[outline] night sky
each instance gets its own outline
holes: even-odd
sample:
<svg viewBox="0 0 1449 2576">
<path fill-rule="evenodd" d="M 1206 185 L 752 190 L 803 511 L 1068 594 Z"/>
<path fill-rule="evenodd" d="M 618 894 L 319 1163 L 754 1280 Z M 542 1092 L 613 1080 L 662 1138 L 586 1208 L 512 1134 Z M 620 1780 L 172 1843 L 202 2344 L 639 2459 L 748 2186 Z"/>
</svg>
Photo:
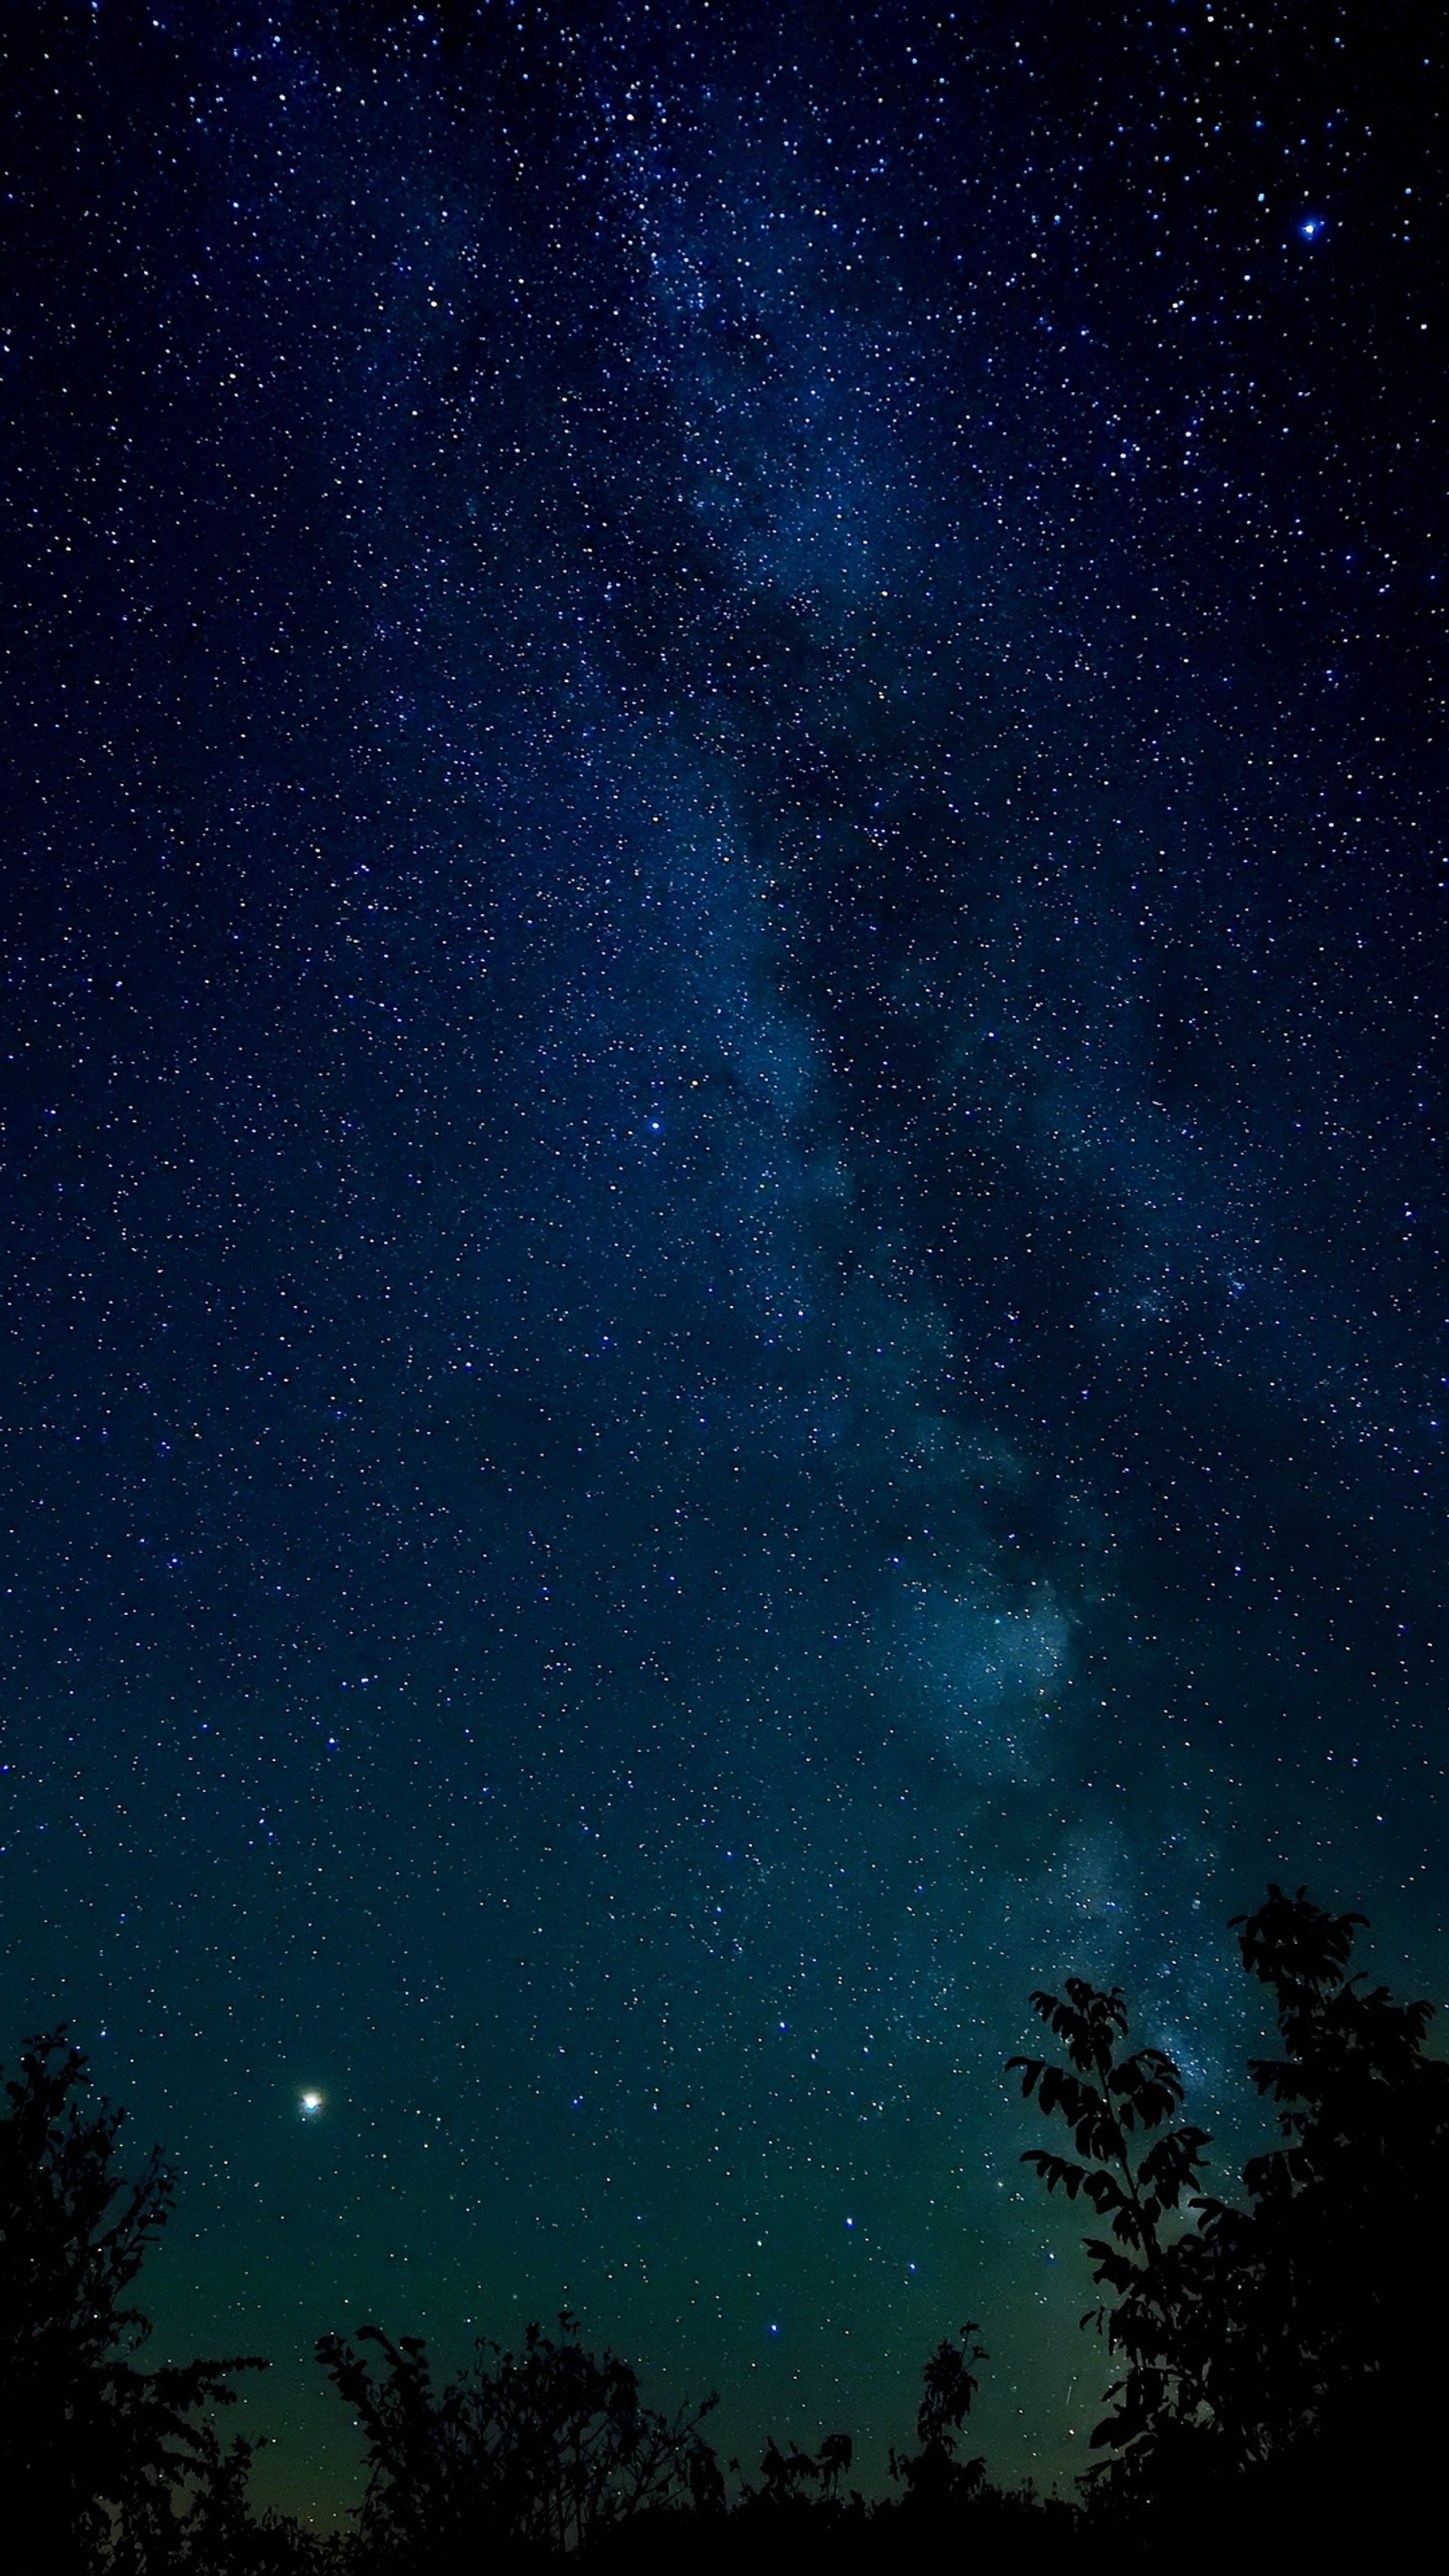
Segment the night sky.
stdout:
<svg viewBox="0 0 1449 2576">
<path fill-rule="evenodd" d="M 277 2435 L 263 2492 L 330 2515 L 358 2492 L 353 2436 L 309 2356 L 327 2327 L 426 2331 L 446 2358 L 567 2303 L 671 2400 L 720 2385 L 723 2446 L 851 2428 L 875 2483 L 928 2349 L 971 2315 L 992 2354 L 979 2421 L 995 2469 L 1071 2474 L 1104 2379 L 1073 2235 L 1016 2163 L 1036 2126 L 1002 2073 L 1033 1985 L 1072 1969 L 1126 1984 L 1209 2120 L 1235 2121 L 1249 2007 L 1225 1922 L 1275 1875 L 1372 1914 L 1385 1973 L 1449 1996 L 1443 1663 L 1446 504 L 1443 45 L 1413 8 L 1340 5 L 814 5 L 45 0 L 4 13 L 4 571 L 4 2056 L 61 2015 L 181 2177 L 177 2219 L 147 2281 L 157 2347 L 270 2353 L 244 2419 Z"/>
</svg>

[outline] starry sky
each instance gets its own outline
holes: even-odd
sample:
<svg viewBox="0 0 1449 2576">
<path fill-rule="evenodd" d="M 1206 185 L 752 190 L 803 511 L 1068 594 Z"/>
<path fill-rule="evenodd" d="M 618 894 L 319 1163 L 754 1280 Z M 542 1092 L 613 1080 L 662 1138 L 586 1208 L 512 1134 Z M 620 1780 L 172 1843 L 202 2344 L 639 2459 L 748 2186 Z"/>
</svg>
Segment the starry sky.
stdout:
<svg viewBox="0 0 1449 2576">
<path fill-rule="evenodd" d="M 1372 1914 L 1386 1973 L 1449 1995 L 1443 1681 L 1445 657 L 1443 44 L 1409 8 L 1149 0 L 1131 6 L 494 0 L 437 8 L 274 0 L 37 0 L 4 28 L 4 730 L 3 2055 L 61 2014 L 181 2176 L 177 2219 L 148 2279 L 158 2345 L 271 2354 L 245 2419 L 276 2434 L 263 2491 L 326 2517 L 357 2494 L 353 2437 L 308 2356 L 324 2328 L 424 2330 L 446 2358 L 567 2304 L 672 2399 L 719 2385 L 724 2447 L 850 2427 L 876 2480 L 928 2349 L 969 2315 L 986 2328 L 982 2443 L 1000 2473 L 1069 2474 L 1100 2383 L 1072 2232 L 1019 2175 L 1028 2119 L 1003 2075 L 1033 1985 L 1071 1968 L 1124 1983 L 1231 2137 L 1248 2011 L 1225 1922 L 1275 1875 Z"/>
</svg>

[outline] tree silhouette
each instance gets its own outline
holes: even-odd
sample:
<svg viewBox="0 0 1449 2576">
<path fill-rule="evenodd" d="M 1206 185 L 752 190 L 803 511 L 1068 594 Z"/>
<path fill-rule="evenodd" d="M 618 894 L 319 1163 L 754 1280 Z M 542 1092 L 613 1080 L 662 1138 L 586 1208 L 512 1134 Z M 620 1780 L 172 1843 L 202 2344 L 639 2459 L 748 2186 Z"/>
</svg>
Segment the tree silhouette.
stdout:
<svg viewBox="0 0 1449 2576">
<path fill-rule="evenodd" d="M 169 2214 L 175 2185 L 157 2150 L 134 2176 L 119 2171 L 116 2154 L 124 2113 L 89 2096 L 90 2073 L 82 2052 L 55 2030 L 30 2042 L 5 2090 L 8 2107 L 0 2118 L 0 2497 L 28 2496 L 40 2505 L 32 2539 L 20 2531 L 11 2566 L 43 2568 L 51 2576 L 93 2576 L 99 2568 L 140 2569 L 170 2537 L 175 2495 L 204 2450 L 197 2410 L 231 2399 L 230 2376 L 259 2362 L 205 2360 L 142 2371 L 134 2359 L 150 2328 L 127 2294 Z"/>
<path fill-rule="evenodd" d="M 614 2356 L 586 2353 L 567 2314 L 556 2342 L 531 2325 L 520 2356 L 480 2342 L 474 2368 L 441 2388 L 434 2380 L 423 2341 L 411 2336 L 394 2343 L 375 2326 L 363 2329 L 358 2342 L 377 2347 L 382 2367 L 335 2335 L 322 2338 L 317 2355 L 358 2418 L 369 2452 L 369 2481 L 358 2527 L 358 2567 L 440 2571 L 476 2567 L 483 2546 L 499 2557 L 560 2553 L 584 2547 L 626 2521 L 687 2498 L 707 2512 L 717 2493 L 712 2454 L 699 2429 L 716 2400 L 667 2418 L 641 2403 L 636 2372 Z"/>
<path fill-rule="evenodd" d="M 1344 2535 L 1380 2510 L 1387 2487 L 1433 2457 L 1447 2389 L 1441 2337 L 1449 2280 L 1449 2068 L 1423 2050 L 1431 2007 L 1402 2002 L 1348 1972 L 1359 1915 L 1335 1915 L 1274 1885 L 1255 1914 L 1237 1919 L 1243 1964 L 1275 1997 L 1282 2055 L 1249 2062 L 1257 2092 L 1277 2106 L 1278 2145 L 1246 2162 L 1242 2204 L 1191 2192 L 1208 2140 L 1194 2126 L 1161 2127 L 1183 2098 L 1178 2068 L 1154 2049 L 1118 2056 L 1128 2022 L 1123 1997 L 1068 1979 L 1065 2000 L 1038 1994 L 1032 2004 L 1066 2048 L 1068 2064 L 1014 2058 L 1025 2092 L 1069 2125 L 1081 2164 L 1040 2149 L 1026 2154 L 1048 2185 L 1085 2198 L 1110 2221 L 1111 2237 L 1084 2240 L 1096 2280 L 1112 2297 L 1094 2316 L 1126 2363 L 1092 2443 L 1114 2455 L 1088 2474 L 1110 2506 L 1174 2508 L 1213 2496 L 1265 2539 L 1276 2515 L 1283 2537 Z"/>
<path fill-rule="evenodd" d="M 1260 1909 L 1239 1921 L 1243 1966 L 1273 1994 L 1283 2053 L 1249 2062 L 1256 2089 L 1276 2107 L 1280 2144 L 1245 2165 L 1246 2210 L 1211 2200 L 1204 2207 L 1205 2405 L 1230 2458 L 1277 2472 L 1286 2491 L 1333 2453 L 1335 2490 L 1364 2493 L 1387 2461 L 1432 2458 L 1447 2396 L 1443 2338 L 1449 2276 L 1449 2067 L 1424 2052 L 1432 2008 L 1426 2001 L 1403 2003 L 1349 1971 L 1358 1914 L 1333 1915 L 1274 1884 Z"/>
</svg>

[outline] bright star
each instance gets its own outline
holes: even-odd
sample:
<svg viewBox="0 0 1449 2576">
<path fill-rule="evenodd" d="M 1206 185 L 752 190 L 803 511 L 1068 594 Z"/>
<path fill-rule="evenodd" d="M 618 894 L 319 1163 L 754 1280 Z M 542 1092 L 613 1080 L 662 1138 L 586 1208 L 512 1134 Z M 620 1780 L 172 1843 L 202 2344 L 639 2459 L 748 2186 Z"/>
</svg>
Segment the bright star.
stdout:
<svg viewBox="0 0 1449 2576">
<path fill-rule="evenodd" d="M 1307 241 L 1315 241 L 1325 230 L 1325 220 L 1315 215 L 1307 215 L 1300 220 L 1298 227 L 1301 237 Z"/>
<path fill-rule="evenodd" d="M 307 2091 L 300 2094 L 298 2105 L 300 2116 L 309 2119 L 317 2117 L 325 2107 L 325 2097 L 316 2091 Z"/>
</svg>

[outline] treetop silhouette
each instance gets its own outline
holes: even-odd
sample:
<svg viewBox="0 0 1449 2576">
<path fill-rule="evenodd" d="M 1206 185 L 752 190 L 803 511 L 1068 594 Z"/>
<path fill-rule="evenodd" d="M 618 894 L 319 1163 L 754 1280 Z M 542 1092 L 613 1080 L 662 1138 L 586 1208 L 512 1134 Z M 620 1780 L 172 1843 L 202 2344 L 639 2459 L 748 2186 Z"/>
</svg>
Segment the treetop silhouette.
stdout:
<svg viewBox="0 0 1449 2576">
<path fill-rule="evenodd" d="M 1359 1914 L 1335 1915 L 1272 1884 L 1261 1908 L 1237 1920 L 1243 1964 L 1274 1996 L 1283 2054 L 1249 2061 L 1256 2091 L 1276 2106 L 1280 2143 L 1245 2163 L 1243 2204 L 1193 2191 L 1209 2140 L 1192 2124 L 1161 2128 L 1183 2099 L 1178 2068 L 1150 2047 L 1120 2055 L 1128 2020 L 1123 1996 L 1069 1978 L 1063 2000 L 1039 1993 L 1032 2004 L 1065 2048 L 1067 2063 L 1014 2058 L 1025 2092 L 1069 2126 L 1080 2164 L 1043 2149 L 1026 2154 L 1049 2187 L 1085 2197 L 1110 2221 L 1111 2237 L 1084 2240 L 1095 2279 L 1112 2297 L 1090 2316 L 1126 2363 L 1091 2442 L 1114 2455 L 1087 2474 L 1112 2504 L 1164 2503 L 1243 2483 L 1295 2510 L 1331 2467 L 1338 2504 L 1368 2491 L 1390 2446 L 1398 2457 L 1428 2441 L 1444 2406 L 1444 2364 L 1427 2351 L 1424 2318 L 1442 2314 L 1449 2285 L 1449 2069 L 1423 2050 L 1432 2008 L 1398 2001 L 1349 1971 Z"/>
<path fill-rule="evenodd" d="M 129 2176 L 116 2161 L 124 2112 L 90 2098 L 90 2074 L 82 2052 L 55 2029 L 32 2040 L 4 2089 L 9 2109 L 0 2118 L 0 2494 L 44 2497 L 45 2520 L 35 2562 L 57 2576 L 143 2556 L 169 2529 L 174 2495 L 203 2453 L 197 2411 L 232 2399 L 231 2377 L 264 2364 L 255 2359 L 203 2360 L 142 2370 L 135 2357 L 151 2330 L 128 2294 L 173 2205 L 174 2180 L 157 2149 Z"/>
</svg>

